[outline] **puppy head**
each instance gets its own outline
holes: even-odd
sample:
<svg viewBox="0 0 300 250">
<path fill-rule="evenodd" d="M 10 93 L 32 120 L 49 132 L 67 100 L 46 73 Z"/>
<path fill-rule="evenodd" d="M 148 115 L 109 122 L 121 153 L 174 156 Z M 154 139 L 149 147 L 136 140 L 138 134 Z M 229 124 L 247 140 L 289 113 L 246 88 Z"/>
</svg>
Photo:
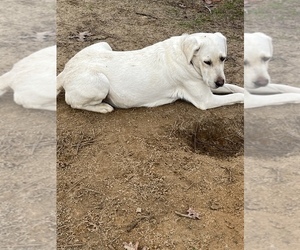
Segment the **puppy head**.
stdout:
<svg viewBox="0 0 300 250">
<path fill-rule="evenodd" d="M 245 33 L 244 38 L 244 87 L 248 89 L 252 89 L 265 86 L 270 82 L 270 77 L 268 73 L 268 64 L 273 54 L 272 39 L 268 36 L 262 33 Z"/>
<path fill-rule="evenodd" d="M 213 89 L 223 86 L 225 82 L 224 66 L 224 62 L 226 58 L 227 52 L 226 38 L 220 33 L 198 33 L 186 36 L 183 42 L 183 51 L 185 55 L 188 65 L 193 68 L 202 79 L 206 85 Z"/>
</svg>

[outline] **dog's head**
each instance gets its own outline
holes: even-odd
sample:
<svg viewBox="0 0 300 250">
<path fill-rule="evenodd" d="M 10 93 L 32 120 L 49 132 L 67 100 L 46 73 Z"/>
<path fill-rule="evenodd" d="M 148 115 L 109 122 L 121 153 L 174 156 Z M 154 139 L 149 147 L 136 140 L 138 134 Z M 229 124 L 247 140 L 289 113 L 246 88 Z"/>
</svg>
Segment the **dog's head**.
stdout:
<svg viewBox="0 0 300 250">
<path fill-rule="evenodd" d="M 202 78 L 204 82 L 208 86 L 213 89 L 223 86 L 225 82 L 224 66 L 224 62 L 226 58 L 227 54 L 227 49 L 226 38 L 220 33 L 197 33 L 195 34 L 187 35 L 183 41 L 183 51 L 187 60 L 187 62 Z"/>
<path fill-rule="evenodd" d="M 267 85 L 270 81 L 270 77 L 268 73 L 268 64 L 273 54 L 272 39 L 268 36 L 262 33 L 245 33 L 244 38 L 244 84 L 246 89 L 252 89 L 262 87 Z"/>
</svg>

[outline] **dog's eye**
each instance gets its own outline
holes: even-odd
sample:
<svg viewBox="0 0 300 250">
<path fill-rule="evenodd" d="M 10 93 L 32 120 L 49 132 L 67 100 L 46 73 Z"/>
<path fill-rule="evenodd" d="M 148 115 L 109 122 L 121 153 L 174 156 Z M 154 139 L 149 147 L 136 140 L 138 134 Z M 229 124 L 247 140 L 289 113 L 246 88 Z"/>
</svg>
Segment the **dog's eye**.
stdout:
<svg viewBox="0 0 300 250">
<path fill-rule="evenodd" d="M 228 58 L 224 57 L 220 57 L 220 59 L 222 62 L 226 60 Z"/>
<path fill-rule="evenodd" d="M 264 57 L 266 56 L 262 57 L 262 61 L 267 62 L 272 58 L 268 57 Z"/>
<path fill-rule="evenodd" d="M 244 62 L 244 66 L 248 66 L 249 64 L 249 63 L 246 59 Z"/>
<path fill-rule="evenodd" d="M 210 61 L 204 61 L 204 63 L 210 66 L 212 65 L 212 62 Z"/>
</svg>

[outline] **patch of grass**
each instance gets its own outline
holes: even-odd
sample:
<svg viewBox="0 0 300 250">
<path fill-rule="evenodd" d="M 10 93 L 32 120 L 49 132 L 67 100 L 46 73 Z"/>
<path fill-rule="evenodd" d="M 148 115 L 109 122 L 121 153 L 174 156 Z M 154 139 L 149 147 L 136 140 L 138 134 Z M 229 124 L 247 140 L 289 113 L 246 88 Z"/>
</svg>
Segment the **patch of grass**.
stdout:
<svg viewBox="0 0 300 250">
<path fill-rule="evenodd" d="M 226 25 L 230 27 L 234 26 L 242 29 L 243 25 L 244 16 L 243 3 L 241 0 L 225 0 L 211 8 L 207 8 L 202 4 L 198 12 L 193 20 L 188 20 L 180 22 L 180 25 L 184 27 L 196 29 L 201 29 L 205 25 L 209 24 L 213 26 L 218 25 L 222 26 Z"/>
<path fill-rule="evenodd" d="M 262 18 L 262 21 L 267 21 L 270 17 L 278 20 L 275 22 L 280 22 L 284 20 L 290 20 L 296 18 L 296 20 L 299 16 L 299 3 L 296 1 L 277 1 L 271 0 L 273 1 L 265 1 L 259 4 L 260 5 L 255 5 L 249 10 L 249 14 L 245 15 L 245 17 L 246 21 L 248 16 L 255 16 L 255 18 Z"/>
<path fill-rule="evenodd" d="M 299 36 L 300 32 L 298 25 L 300 20 L 299 16 L 299 12 L 300 8 L 298 3 L 292 0 L 286 1 L 277 1 L 265 0 L 254 5 L 248 9 L 248 13 L 245 16 L 245 28 L 246 32 L 260 31 L 270 35 L 275 39 L 287 39 L 289 40 L 296 36 Z M 289 32 L 293 37 L 286 37 Z"/>
</svg>

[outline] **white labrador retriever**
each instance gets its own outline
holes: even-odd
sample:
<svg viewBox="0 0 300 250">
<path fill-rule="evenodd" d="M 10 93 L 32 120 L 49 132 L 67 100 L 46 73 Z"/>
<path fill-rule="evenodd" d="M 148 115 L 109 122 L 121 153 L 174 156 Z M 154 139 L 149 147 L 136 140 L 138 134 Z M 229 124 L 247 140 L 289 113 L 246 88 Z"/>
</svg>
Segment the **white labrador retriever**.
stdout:
<svg viewBox="0 0 300 250">
<path fill-rule="evenodd" d="M 52 46 L 38 51 L 24 58 L 15 64 L 11 70 L 0 77 L 0 96 L 2 95 L 10 89 L 14 90 L 14 101 L 25 108 L 39 109 L 55 111 L 56 109 L 56 90 L 55 86 L 56 76 L 56 46 Z"/>
<path fill-rule="evenodd" d="M 64 70 L 58 75 L 57 82 L 58 93 L 63 87 L 65 91 L 65 100 L 72 108 L 83 109 L 96 112 L 105 113 L 113 111 L 114 107 L 122 108 L 141 107 L 153 107 L 173 102 L 178 99 L 183 99 L 191 103 L 198 108 L 203 110 L 236 103 L 243 103 L 244 98 L 243 89 L 235 85 L 225 84 L 224 65 L 227 51 L 226 38 L 220 33 L 197 33 L 197 34 L 177 36 L 137 51 L 112 51 L 111 47 L 104 41 L 85 48 L 74 56 L 65 66 Z M 215 89 L 219 93 L 234 93 L 227 95 L 217 96 L 212 93 Z"/>
<path fill-rule="evenodd" d="M 245 93 L 245 108 L 252 108 L 273 105 L 278 105 L 290 103 L 300 103 L 300 88 L 298 88 L 281 84 L 274 84 L 270 83 L 270 77 L 268 71 L 268 64 L 273 54 L 272 39 L 268 36 L 262 33 L 245 33 L 244 38 L 244 82 L 246 90 Z"/>
</svg>

